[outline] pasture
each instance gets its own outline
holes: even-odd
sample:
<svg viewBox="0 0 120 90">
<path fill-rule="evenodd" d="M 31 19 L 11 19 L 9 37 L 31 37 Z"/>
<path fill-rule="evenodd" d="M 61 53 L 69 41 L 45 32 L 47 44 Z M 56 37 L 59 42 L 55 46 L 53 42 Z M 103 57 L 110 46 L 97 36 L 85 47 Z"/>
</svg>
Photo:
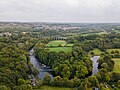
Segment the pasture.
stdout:
<svg viewBox="0 0 120 90">
<path fill-rule="evenodd" d="M 51 51 L 60 52 L 58 51 L 70 52 L 72 49 L 72 47 L 52 47 L 48 48 L 45 49 L 49 49 Z"/>
<path fill-rule="evenodd" d="M 72 50 L 72 46 L 75 44 L 67 44 L 66 41 L 61 40 L 57 40 L 55 41 L 51 41 L 47 44 L 46 45 L 46 49 L 50 49 L 48 50 L 58 52 L 63 51 L 67 53 L 67 52 L 71 52 Z"/>
<path fill-rule="evenodd" d="M 120 58 L 112 58 L 112 59 L 115 63 L 114 67 L 113 72 L 120 72 Z"/>
<path fill-rule="evenodd" d="M 94 49 L 88 53 L 88 56 L 91 56 L 91 52 L 94 52 L 95 57 L 96 56 L 100 56 L 102 52 L 100 52 L 102 51 L 96 48 Z"/>
<path fill-rule="evenodd" d="M 54 86 L 56 87 L 52 86 L 43 86 L 39 89 L 33 89 L 36 90 L 73 90 L 73 88 L 69 88 L 61 87 Z"/>
<path fill-rule="evenodd" d="M 107 52 L 111 53 L 111 51 L 113 51 L 118 50 L 120 53 L 120 49 L 108 49 Z"/>
<path fill-rule="evenodd" d="M 65 45 L 67 44 L 66 41 L 62 40 L 58 40 L 54 41 L 51 41 L 47 44 L 45 45 L 49 47 L 51 46 L 54 46 Z"/>
</svg>

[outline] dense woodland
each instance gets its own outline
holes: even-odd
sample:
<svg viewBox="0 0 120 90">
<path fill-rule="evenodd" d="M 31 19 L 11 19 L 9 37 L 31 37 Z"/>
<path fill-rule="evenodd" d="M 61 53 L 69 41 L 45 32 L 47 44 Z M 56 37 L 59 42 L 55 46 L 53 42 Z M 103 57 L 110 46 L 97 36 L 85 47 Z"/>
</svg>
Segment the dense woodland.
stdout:
<svg viewBox="0 0 120 90">
<path fill-rule="evenodd" d="M 81 36 L 74 37 L 71 39 L 70 37 L 70 39 L 68 38 L 67 42 L 73 43 L 75 40 L 75 44 L 72 48 L 72 51 L 69 53 L 62 52 L 62 51 L 58 53 L 47 49 L 42 45 L 38 46 L 36 46 L 35 50 L 35 54 L 36 56 L 40 61 L 41 62 L 49 66 L 53 69 L 54 73 L 53 75 L 56 76 L 53 81 L 54 82 L 48 83 L 51 85 L 55 85 L 69 87 L 76 87 L 76 85 L 77 85 L 78 89 L 82 90 L 87 90 L 87 88 L 94 87 L 98 87 L 105 90 L 104 83 L 109 85 L 110 88 L 113 83 L 115 83 L 116 85 L 120 77 L 120 74 L 118 73 L 110 72 L 112 71 L 114 66 L 114 62 L 112 59 L 112 57 L 118 57 L 120 56 L 119 51 L 116 51 L 116 53 L 111 55 L 112 51 L 111 53 L 109 53 L 105 50 L 113 48 L 119 49 L 120 47 L 120 34 L 108 34 L 104 35 L 99 35 Z M 99 64 L 99 72 L 93 76 L 91 76 L 92 66 L 92 60 L 91 62 L 89 55 L 88 57 L 88 52 L 94 49 L 95 48 L 97 48 L 101 50 L 102 51 L 101 56 L 102 57 L 98 60 Z M 70 83 L 68 84 L 66 86 L 66 83 Z M 78 80 L 78 82 L 76 81 L 73 80 Z M 75 84 L 76 82 L 79 84 Z M 55 80 L 57 79 L 58 81 Z M 118 76 L 115 76 L 116 75 Z"/>
<path fill-rule="evenodd" d="M 11 90 L 9 89 L 16 90 L 32 90 L 32 86 L 30 84 L 30 78 L 29 80 L 28 75 L 32 74 L 36 75 L 36 73 L 32 72 L 35 70 L 37 70 L 31 65 L 28 53 L 29 48 L 30 48 L 36 43 L 32 40 L 33 39 L 26 36 L 18 35 L 20 36 L 14 36 L 10 37 L 4 36 L 5 37 L 0 37 L 0 90 Z M 32 70 L 33 68 L 33 71 Z"/>
<path fill-rule="evenodd" d="M 0 37 L 0 90 L 32 90 L 35 88 L 39 88 L 44 85 L 58 86 L 62 87 L 66 87 L 75 88 L 79 90 L 89 90 L 87 89 L 96 87 L 101 89 L 99 90 L 108 90 L 112 90 L 114 84 L 114 87 L 120 88 L 120 73 L 114 72 L 112 72 L 115 64 L 115 62 L 111 59 L 115 57 L 120 59 L 120 55 L 119 51 L 115 50 L 116 51 L 111 51 L 111 53 L 107 52 L 107 49 L 120 49 L 120 34 L 118 33 L 109 33 L 101 35 L 97 34 L 84 35 L 78 34 L 69 35 L 66 33 L 80 33 L 80 30 L 70 31 L 71 30 L 66 31 L 58 30 L 60 31 L 46 30 L 39 30 L 33 29 L 29 31 L 29 29 L 25 30 L 18 30 L 14 29 L 13 31 L 11 30 L 12 35 L 10 36 L 5 35 L 1 36 Z M 68 37 L 65 42 L 74 44 L 72 47 L 72 51 L 67 53 L 62 51 L 59 52 L 51 51 L 50 50 L 45 48 L 47 43 L 53 40 L 54 39 L 50 36 L 55 36 L 53 35 L 58 35 Z M 39 79 L 37 75 L 38 75 L 38 72 L 33 66 L 30 62 L 29 53 L 28 55 L 29 50 L 34 47 L 35 53 L 36 58 L 42 63 L 50 67 L 52 70 L 51 74 L 55 77 L 52 81 L 48 74 L 45 75 L 44 80 Z M 93 64 L 88 53 L 94 49 L 96 48 L 98 49 L 102 52 L 98 61 L 99 65 L 98 64 L 99 72 L 93 76 L 92 73 Z M 37 79 L 36 86 L 32 86 L 31 83 L 29 76 L 32 75 Z M 26 31 L 25 35 L 21 32 Z M 100 32 L 95 30 L 93 30 L 93 32 Z M 91 53 L 92 56 L 94 56 L 94 53 Z M 1 31 L 3 34 L 4 30 Z M 4 31 L 9 31 L 10 30 L 6 30 Z M 106 89 L 106 85 L 108 88 Z M 119 30 L 118 28 L 115 29 Z M 105 31 L 109 32 L 108 30 Z"/>
</svg>

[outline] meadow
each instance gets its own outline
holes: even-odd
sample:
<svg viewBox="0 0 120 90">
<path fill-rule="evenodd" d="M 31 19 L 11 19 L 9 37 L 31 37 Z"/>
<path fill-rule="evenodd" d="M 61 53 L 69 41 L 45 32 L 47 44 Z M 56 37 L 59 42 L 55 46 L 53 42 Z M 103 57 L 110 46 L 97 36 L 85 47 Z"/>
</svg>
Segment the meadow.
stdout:
<svg viewBox="0 0 120 90">
<path fill-rule="evenodd" d="M 72 46 L 75 44 L 67 44 L 66 41 L 62 40 L 55 40 L 57 41 L 52 41 L 47 44 L 46 45 L 46 49 L 50 49 L 48 50 L 58 52 L 62 51 L 67 52 L 65 53 L 72 51 Z"/>
<path fill-rule="evenodd" d="M 118 50 L 120 53 L 120 49 L 108 49 L 107 52 L 111 53 L 111 51 L 113 51 Z"/>
<path fill-rule="evenodd" d="M 112 58 L 112 59 L 115 63 L 114 67 L 113 72 L 120 72 L 120 58 Z"/>
<path fill-rule="evenodd" d="M 100 56 L 102 52 L 100 52 L 102 51 L 96 48 L 94 49 L 88 53 L 88 56 L 91 56 L 91 52 L 94 52 L 95 57 L 96 56 Z"/>
<path fill-rule="evenodd" d="M 42 86 L 42 87 L 38 89 L 33 89 L 36 90 L 77 90 L 75 89 L 71 88 L 59 87 L 54 86 L 56 87 L 52 86 Z"/>
<path fill-rule="evenodd" d="M 45 45 L 49 47 L 51 46 L 54 46 L 65 45 L 67 44 L 66 41 L 62 40 L 58 40 L 54 41 L 51 41 L 47 44 Z"/>
</svg>

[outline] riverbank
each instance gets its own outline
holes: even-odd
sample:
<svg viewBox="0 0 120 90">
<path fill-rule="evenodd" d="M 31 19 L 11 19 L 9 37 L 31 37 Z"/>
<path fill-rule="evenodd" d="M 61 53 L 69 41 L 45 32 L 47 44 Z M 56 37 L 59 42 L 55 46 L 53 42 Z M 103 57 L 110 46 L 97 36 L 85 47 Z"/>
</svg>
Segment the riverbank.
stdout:
<svg viewBox="0 0 120 90">
<path fill-rule="evenodd" d="M 94 56 L 92 57 L 91 58 L 91 59 L 93 63 L 92 75 L 97 74 L 98 70 L 98 64 L 97 60 L 101 57 L 99 56 Z"/>
<path fill-rule="evenodd" d="M 37 60 L 39 59 L 35 58 L 34 53 L 34 49 L 32 48 L 29 52 L 30 56 L 28 57 L 30 57 L 30 61 L 33 65 L 39 72 L 38 77 L 43 80 L 45 75 L 48 74 L 50 74 L 48 75 L 52 78 L 50 79 L 53 79 L 52 73 L 51 75 L 49 72 L 46 72 L 50 70 L 47 70 L 47 68 L 44 69 L 41 65 L 43 65 Z"/>
</svg>

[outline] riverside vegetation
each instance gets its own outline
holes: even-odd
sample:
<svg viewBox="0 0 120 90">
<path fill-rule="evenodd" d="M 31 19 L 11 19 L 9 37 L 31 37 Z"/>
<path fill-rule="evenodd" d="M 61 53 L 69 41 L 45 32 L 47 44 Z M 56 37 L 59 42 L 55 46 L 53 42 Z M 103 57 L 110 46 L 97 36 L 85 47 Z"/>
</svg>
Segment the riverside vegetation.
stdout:
<svg viewBox="0 0 120 90">
<path fill-rule="evenodd" d="M 90 90 L 93 88 L 98 88 L 101 90 L 119 90 L 120 88 L 120 70 L 119 66 L 120 54 L 119 48 L 120 50 L 120 35 L 119 33 L 92 34 L 87 33 L 87 35 L 77 34 L 79 35 L 68 36 L 67 34 L 67 39 L 62 41 L 56 40 L 48 36 L 57 34 L 62 35 L 64 35 L 64 32 L 48 31 L 49 33 L 45 33 L 46 36 L 42 39 L 40 35 L 43 35 L 43 31 L 38 31 L 40 32 L 36 34 L 37 30 L 24 30 L 28 32 L 25 34 L 23 34 L 23 29 L 22 31 L 16 30 L 19 32 L 15 32 L 11 30 L 12 36 L 8 36 L 6 35 L 0 36 L 0 90 L 40 90 L 45 88 L 46 87 L 50 88 L 50 89 L 54 90 L 53 88 L 60 90 L 59 89 L 59 87 L 66 88 L 66 90 L 76 89 L 79 90 Z M 46 74 L 43 80 L 39 79 L 37 75 L 38 75 L 38 73 L 37 69 L 33 67 L 33 66 L 30 62 L 29 54 L 29 50 L 34 47 L 35 52 L 35 56 L 39 61 L 39 62 L 44 64 L 52 70 L 51 74 L 55 77 L 52 80 L 48 74 Z M 94 55 L 99 55 L 100 57 L 98 61 L 98 68 L 99 70 L 97 74 L 92 75 L 92 71 L 93 65 L 92 61 L 90 60 L 91 56 L 96 56 Z M 31 80 L 29 76 L 30 76 L 33 75 L 36 81 L 35 86 L 31 84 Z M 1 31 L 4 32 L 5 30 Z"/>
</svg>

